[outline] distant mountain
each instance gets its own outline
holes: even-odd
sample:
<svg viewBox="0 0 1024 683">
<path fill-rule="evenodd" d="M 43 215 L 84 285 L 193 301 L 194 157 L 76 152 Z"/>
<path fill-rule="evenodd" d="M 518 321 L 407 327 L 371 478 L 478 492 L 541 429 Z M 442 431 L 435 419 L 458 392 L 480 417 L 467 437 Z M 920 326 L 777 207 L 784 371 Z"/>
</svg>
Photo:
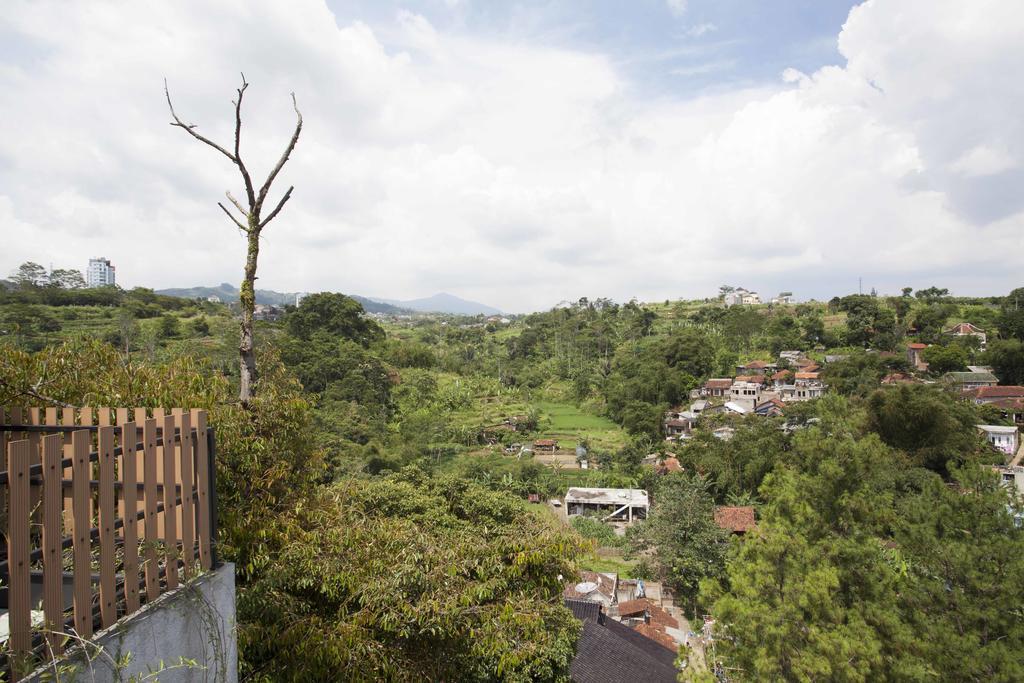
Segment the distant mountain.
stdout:
<svg viewBox="0 0 1024 683">
<path fill-rule="evenodd" d="M 215 296 L 225 303 L 236 302 L 239 298 L 239 289 L 228 283 L 222 283 L 215 287 L 208 287 L 174 288 L 157 290 L 158 294 L 190 299 L 199 298 L 205 299 L 211 296 Z M 348 295 L 359 302 L 367 312 L 393 315 L 408 314 L 414 312 L 411 308 L 404 308 L 384 302 L 356 295 Z M 256 289 L 256 303 L 265 305 L 282 306 L 290 304 L 294 305 L 297 293 L 284 293 L 271 290 Z"/>
<path fill-rule="evenodd" d="M 448 293 L 439 293 L 429 297 L 410 300 L 400 300 L 372 298 L 376 301 L 420 312 L 427 312 L 446 313 L 460 315 L 498 315 L 502 312 L 495 308 L 477 302 L 469 301 Z"/>
</svg>

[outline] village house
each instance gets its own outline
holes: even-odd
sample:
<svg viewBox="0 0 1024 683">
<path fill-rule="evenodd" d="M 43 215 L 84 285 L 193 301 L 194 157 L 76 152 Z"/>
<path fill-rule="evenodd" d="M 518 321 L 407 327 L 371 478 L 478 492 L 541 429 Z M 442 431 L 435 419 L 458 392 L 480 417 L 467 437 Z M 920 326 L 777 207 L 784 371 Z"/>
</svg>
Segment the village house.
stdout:
<svg viewBox="0 0 1024 683">
<path fill-rule="evenodd" d="M 600 603 L 606 610 L 617 601 L 618 577 L 617 573 L 600 573 L 586 570 L 580 572 L 580 582 L 567 584 L 563 592 L 563 598 L 583 600 Z"/>
<path fill-rule="evenodd" d="M 770 301 L 772 305 L 790 305 L 796 302 L 792 292 L 780 292 L 777 296 L 773 297 Z"/>
<path fill-rule="evenodd" d="M 963 337 L 970 336 L 979 339 L 979 350 L 985 350 L 987 342 L 987 336 L 984 330 L 968 322 L 962 322 L 947 330 L 943 334 L 959 337 Z"/>
<path fill-rule="evenodd" d="M 533 442 L 533 450 L 536 452 L 544 452 L 553 453 L 558 450 L 558 443 L 556 439 L 540 439 Z"/>
<path fill-rule="evenodd" d="M 986 372 L 949 372 L 943 375 L 943 380 L 949 383 L 962 392 L 983 387 L 995 387 L 998 383 L 998 379 L 990 373 Z"/>
<path fill-rule="evenodd" d="M 1010 386 L 988 386 L 965 390 L 963 395 L 968 398 L 978 405 L 990 404 L 1009 399 L 1024 399 L 1024 387 L 1020 386 Z"/>
<path fill-rule="evenodd" d="M 979 431 L 983 433 L 989 443 L 1004 453 L 1011 456 L 1015 454 L 1019 445 L 1018 430 L 1016 426 L 987 425 L 976 425 Z"/>
<path fill-rule="evenodd" d="M 640 489 L 622 489 L 573 487 L 568 489 L 564 499 L 567 514 L 598 514 L 602 520 L 614 520 L 631 522 L 635 519 L 646 519 L 649 506 L 648 491 Z"/>
<path fill-rule="evenodd" d="M 761 300 L 758 294 L 747 290 L 743 288 L 739 288 L 724 295 L 724 302 L 726 306 L 743 305 L 753 305 L 760 304 Z"/>
<path fill-rule="evenodd" d="M 776 363 L 770 363 L 760 360 L 754 360 L 742 365 L 737 365 L 737 375 L 762 375 L 769 374 L 777 369 Z"/>
<path fill-rule="evenodd" d="M 1019 495 L 1024 495 L 1024 466 L 994 466 L 992 469 L 999 475 L 1004 485 L 1015 488 Z"/>
<path fill-rule="evenodd" d="M 737 381 L 732 384 L 730 388 L 729 402 L 734 404 L 743 408 L 745 412 L 752 412 L 756 404 L 760 402 L 762 386 L 760 382 L 742 381 Z"/>
<path fill-rule="evenodd" d="M 727 378 L 713 378 L 707 380 L 700 391 L 700 396 L 723 397 L 728 395 L 734 380 Z"/>
<path fill-rule="evenodd" d="M 779 398 L 771 398 L 755 406 L 754 413 L 764 417 L 777 417 L 784 415 L 785 403 Z"/>
<path fill-rule="evenodd" d="M 923 360 L 922 353 L 929 345 L 918 342 L 908 344 L 907 349 L 907 359 L 909 364 L 914 368 L 920 371 L 926 371 L 929 365 Z"/>
<path fill-rule="evenodd" d="M 611 681 L 642 681 L 646 683 L 675 683 L 679 673 L 675 667 L 678 645 L 674 642 L 655 640 L 639 628 L 634 628 L 613 619 L 603 612 L 599 603 L 565 598 L 564 604 L 582 624 L 582 629 L 570 667 L 570 678 L 575 683 L 607 683 Z"/>
</svg>

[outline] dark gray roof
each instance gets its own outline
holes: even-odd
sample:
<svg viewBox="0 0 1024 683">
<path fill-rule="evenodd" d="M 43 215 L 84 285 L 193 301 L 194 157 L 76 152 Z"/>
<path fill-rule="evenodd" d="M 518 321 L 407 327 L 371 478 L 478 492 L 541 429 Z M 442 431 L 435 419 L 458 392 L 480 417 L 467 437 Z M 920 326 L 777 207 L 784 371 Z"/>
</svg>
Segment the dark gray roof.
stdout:
<svg viewBox="0 0 1024 683">
<path fill-rule="evenodd" d="M 675 654 L 653 640 L 610 618 L 591 616 L 596 611 L 586 605 L 587 601 L 567 600 L 564 602 L 583 623 L 583 631 L 577 644 L 577 650 L 570 669 L 572 680 L 576 683 L 632 683 L 636 681 L 647 683 L 674 683 L 678 673 L 674 666 Z"/>
</svg>

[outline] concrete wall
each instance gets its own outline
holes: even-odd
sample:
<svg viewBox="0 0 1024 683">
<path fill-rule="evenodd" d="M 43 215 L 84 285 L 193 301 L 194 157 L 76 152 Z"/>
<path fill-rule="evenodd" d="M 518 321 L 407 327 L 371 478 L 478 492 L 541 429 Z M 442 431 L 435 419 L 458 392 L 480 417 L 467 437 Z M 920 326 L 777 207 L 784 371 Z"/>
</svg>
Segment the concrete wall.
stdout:
<svg viewBox="0 0 1024 683">
<path fill-rule="evenodd" d="M 137 679 L 161 668 L 161 659 L 165 670 L 152 676 L 163 683 L 205 682 L 214 683 L 235 683 L 237 679 L 237 649 L 235 611 L 234 564 L 224 565 L 168 593 L 94 637 L 93 641 L 103 649 L 102 654 L 92 652 L 89 658 L 73 655 L 59 662 L 61 681 L 91 682 L 130 681 L 134 675 Z M 54 669 L 52 665 L 36 672 L 25 680 L 34 681 L 54 680 Z M 196 661 L 196 666 L 178 666 L 181 657 Z M 127 665 L 115 665 L 126 656 L 130 656 Z M 63 668 L 70 665 L 74 667 L 74 672 Z"/>
</svg>

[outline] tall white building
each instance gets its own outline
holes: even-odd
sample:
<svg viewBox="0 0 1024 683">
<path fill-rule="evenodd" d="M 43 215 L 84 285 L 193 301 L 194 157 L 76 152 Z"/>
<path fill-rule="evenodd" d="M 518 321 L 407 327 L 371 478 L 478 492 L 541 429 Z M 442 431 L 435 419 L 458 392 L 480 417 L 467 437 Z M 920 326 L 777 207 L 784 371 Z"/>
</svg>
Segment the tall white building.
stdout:
<svg viewBox="0 0 1024 683">
<path fill-rule="evenodd" d="M 86 276 L 87 287 L 100 287 L 114 285 L 116 282 L 116 269 L 106 257 L 90 258 Z"/>
</svg>

